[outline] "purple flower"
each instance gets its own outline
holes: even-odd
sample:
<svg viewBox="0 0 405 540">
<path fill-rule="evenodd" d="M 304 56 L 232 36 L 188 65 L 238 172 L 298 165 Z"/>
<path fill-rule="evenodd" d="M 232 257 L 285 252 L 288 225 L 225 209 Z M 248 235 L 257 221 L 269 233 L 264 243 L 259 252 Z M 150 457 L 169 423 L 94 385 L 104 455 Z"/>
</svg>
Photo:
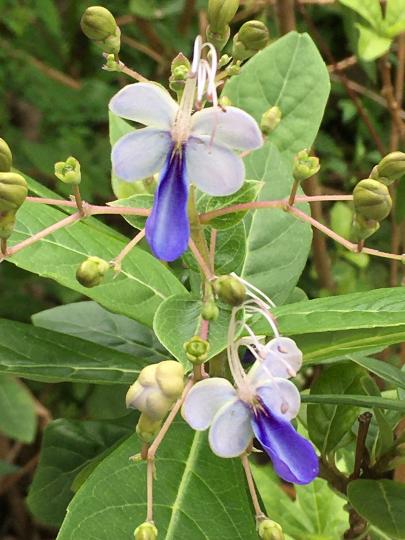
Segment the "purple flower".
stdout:
<svg viewBox="0 0 405 540">
<path fill-rule="evenodd" d="M 159 184 L 155 196 L 152 212 L 146 223 L 146 237 L 155 255 L 162 260 L 171 261 L 179 257 L 187 249 L 190 233 L 187 210 L 189 184 L 193 183 L 201 190 L 211 195 L 225 196 L 237 191 L 242 186 L 245 176 L 243 160 L 236 154 L 234 150 L 251 150 L 262 146 L 262 135 L 256 122 L 250 115 L 235 107 L 222 108 L 215 106 L 191 114 L 194 101 L 196 81 L 191 77 L 187 81 L 180 107 L 164 88 L 154 83 L 137 83 L 126 86 L 113 97 L 110 103 L 110 110 L 118 116 L 148 126 L 123 136 L 114 146 L 112 152 L 112 162 L 115 175 L 128 182 L 140 180 L 160 172 Z"/>
</svg>

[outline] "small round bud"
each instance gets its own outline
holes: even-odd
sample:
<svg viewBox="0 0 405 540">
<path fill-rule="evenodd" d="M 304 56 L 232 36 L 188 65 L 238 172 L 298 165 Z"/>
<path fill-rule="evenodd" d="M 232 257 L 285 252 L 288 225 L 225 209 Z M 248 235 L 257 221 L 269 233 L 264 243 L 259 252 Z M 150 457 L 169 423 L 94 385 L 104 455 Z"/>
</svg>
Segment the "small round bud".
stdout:
<svg viewBox="0 0 405 540">
<path fill-rule="evenodd" d="M 353 192 L 353 200 L 356 213 L 368 220 L 372 220 L 381 221 L 389 215 L 392 207 L 392 202 L 388 188 L 379 181 L 371 179 L 366 179 L 359 182 L 356 186 Z"/>
<path fill-rule="evenodd" d="M 82 286 L 89 288 L 99 285 L 104 277 L 110 266 L 108 262 L 96 256 L 92 256 L 82 262 L 77 270 L 76 274 L 76 278 Z"/>
<path fill-rule="evenodd" d="M 201 314 L 203 319 L 209 321 L 214 321 L 218 318 L 219 314 L 219 309 L 215 302 L 212 300 L 205 303 L 204 302 L 203 308 Z"/>
<path fill-rule="evenodd" d="M 376 232 L 380 227 L 379 221 L 365 219 L 362 215 L 354 214 L 353 219 L 351 233 L 351 239 L 356 242 L 362 241 L 366 239 Z"/>
<path fill-rule="evenodd" d="M 239 31 L 234 37 L 233 44 L 232 55 L 235 60 L 245 60 L 251 57 L 260 50 L 267 46 L 269 39 L 269 32 L 265 24 L 260 21 L 252 20 L 243 24 Z"/>
<path fill-rule="evenodd" d="M 277 127 L 281 120 L 281 111 L 279 107 L 273 106 L 268 109 L 262 116 L 260 124 L 261 131 L 266 135 L 270 134 Z"/>
<path fill-rule="evenodd" d="M 194 364 L 198 365 L 203 363 L 207 360 L 210 347 L 209 342 L 203 339 L 198 336 L 193 336 L 189 341 L 185 342 L 183 346 L 186 353 L 187 358 Z"/>
<path fill-rule="evenodd" d="M 387 155 L 374 167 L 370 176 L 373 179 L 378 180 L 384 184 L 388 185 L 397 180 L 401 178 L 405 173 L 405 152 L 395 151 Z"/>
<path fill-rule="evenodd" d="M 246 289 L 244 285 L 236 278 L 227 274 L 216 279 L 213 283 L 213 287 L 216 294 L 222 301 L 230 305 L 234 306 L 238 306 L 242 304 L 245 299 L 246 295 Z"/>
<path fill-rule="evenodd" d="M 136 432 L 139 438 L 144 442 L 149 444 L 154 440 L 159 431 L 161 427 L 162 419 L 154 420 L 149 417 L 144 413 L 142 413 L 139 418 L 136 428 Z"/>
<path fill-rule="evenodd" d="M 293 173 L 294 181 L 301 182 L 309 178 L 318 172 L 320 168 L 319 158 L 309 155 L 307 150 L 305 149 L 297 153 L 294 158 Z"/>
<path fill-rule="evenodd" d="M 184 88 L 186 80 L 190 71 L 191 66 L 189 60 L 180 52 L 173 60 L 171 64 L 171 75 L 169 79 L 169 85 L 172 90 L 176 92 L 182 92 Z"/>
<path fill-rule="evenodd" d="M 285 538 L 282 528 L 278 523 L 272 520 L 268 519 L 263 519 L 260 523 L 258 527 L 258 533 L 259 537 L 263 540 L 284 540 Z"/>
<path fill-rule="evenodd" d="M 232 59 L 231 55 L 225 54 L 221 56 L 218 62 L 218 69 L 220 69 L 224 67 L 230 63 Z"/>
<path fill-rule="evenodd" d="M 158 535 L 158 531 L 153 522 L 144 522 L 144 523 L 137 527 L 137 528 L 134 533 L 134 540 L 156 540 Z"/>
<path fill-rule="evenodd" d="M 230 28 L 228 24 L 220 31 L 213 31 L 211 26 L 209 25 L 206 31 L 207 40 L 214 45 L 217 51 L 221 51 L 224 47 L 228 41 L 230 37 Z"/>
<path fill-rule="evenodd" d="M 100 6 L 91 6 L 85 10 L 80 23 L 83 32 L 90 40 L 94 41 L 103 48 L 104 52 L 109 53 L 118 54 L 120 47 L 120 30 L 116 22 L 114 17 L 108 9 Z"/>
<path fill-rule="evenodd" d="M 81 172 L 80 165 L 79 161 L 75 158 L 71 156 L 64 162 L 57 162 L 55 165 L 55 170 L 54 174 L 58 179 L 67 184 L 80 184 L 81 180 Z"/>
<path fill-rule="evenodd" d="M 4 139 L 0 138 L 0 172 L 8 172 L 11 170 L 12 162 L 12 154 L 10 149 L 8 145 Z"/>
<path fill-rule="evenodd" d="M 238 9 L 239 5 L 239 0 L 209 0 L 208 5 L 208 17 L 209 25 L 211 26 L 212 32 L 216 32 L 221 33 L 224 31 L 225 27 L 229 25 L 234 17 Z"/>
<path fill-rule="evenodd" d="M 23 176 L 19 174 L 10 172 L 0 172 L 0 212 L 10 212 L 8 211 L 16 212 L 25 200 L 28 192 L 27 182 Z"/>
</svg>

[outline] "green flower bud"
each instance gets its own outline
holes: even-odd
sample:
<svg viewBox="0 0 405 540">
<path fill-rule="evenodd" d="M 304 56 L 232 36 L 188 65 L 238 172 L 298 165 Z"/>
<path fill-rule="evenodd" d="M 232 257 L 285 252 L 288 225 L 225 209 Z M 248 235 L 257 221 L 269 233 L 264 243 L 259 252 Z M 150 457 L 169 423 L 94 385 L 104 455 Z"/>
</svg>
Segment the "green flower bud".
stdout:
<svg viewBox="0 0 405 540">
<path fill-rule="evenodd" d="M 285 537 L 281 526 L 276 522 L 272 520 L 268 519 L 263 519 L 265 520 L 261 521 L 258 527 L 258 531 L 259 537 L 263 540 L 284 540 Z"/>
<path fill-rule="evenodd" d="M 221 51 L 227 43 L 230 37 L 230 28 L 227 24 L 222 30 L 218 31 L 213 31 L 211 26 L 209 25 L 206 31 L 207 40 L 214 45 L 217 51 Z"/>
<path fill-rule="evenodd" d="M 8 172 L 11 170 L 12 162 L 12 154 L 10 149 L 8 145 L 4 139 L 0 138 L 0 172 Z"/>
<path fill-rule="evenodd" d="M 245 60 L 249 58 L 265 47 L 266 47 L 269 41 L 269 32 L 265 24 L 260 21 L 252 20 L 243 24 L 239 31 L 234 37 L 232 55 L 235 60 Z"/>
<path fill-rule="evenodd" d="M 173 401 L 177 400 L 182 394 L 184 387 L 184 368 L 179 362 L 171 360 L 160 362 L 157 366 L 155 376 L 156 381 L 164 395 L 166 397 Z"/>
<path fill-rule="evenodd" d="M 229 64 L 232 59 L 231 55 L 225 54 L 221 56 L 218 62 L 218 69 L 220 69 L 224 67 Z"/>
<path fill-rule="evenodd" d="M 182 92 L 184 88 L 186 80 L 190 71 L 191 66 L 189 60 L 180 52 L 173 60 L 171 64 L 171 75 L 169 79 L 169 85 L 172 90 L 176 92 Z"/>
<path fill-rule="evenodd" d="M 366 179 L 359 182 L 356 186 L 353 192 L 353 200 L 356 213 L 368 220 L 372 220 L 381 221 L 389 215 L 392 207 L 392 202 L 388 188 L 379 181 L 371 179 Z"/>
<path fill-rule="evenodd" d="M 23 176 L 19 174 L 11 172 L 0 172 L 0 212 L 9 212 L 11 211 L 15 213 L 25 200 L 28 192 L 27 182 Z"/>
<path fill-rule="evenodd" d="M 268 109 L 262 116 L 260 124 L 261 130 L 263 134 L 267 135 L 271 133 L 277 127 L 281 120 L 281 111 L 279 107 L 273 106 Z"/>
<path fill-rule="evenodd" d="M 293 173 L 294 181 L 301 182 L 309 178 L 318 172 L 320 168 L 319 158 L 309 155 L 306 149 L 301 151 L 294 157 Z"/>
<path fill-rule="evenodd" d="M 90 40 L 94 41 L 103 48 L 106 53 L 118 54 L 120 47 L 120 30 L 111 12 L 105 8 L 100 6 L 93 6 L 88 8 L 87 8 L 82 17 L 80 24 L 83 32 Z"/>
<path fill-rule="evenodd" d="M 0 212 L 0 238 L 6 241 L 13 232 L 16 220 L 16 211 L 11 211 L 7 212 Z"/>
<path fill-rule="evenodd" d="M 188 341 L 184 343 L 183 347 L 186 353 L 187 358 L 194 364 L 198 365 L 203 363 L 208 357 L 208 353 L 210 349 L 210 345 L 209 342 L 203 339 L 198 336 L 194 336 Z"/>
<path fill-rule="evenodd" d="M 96 256 L 92 256 L 82 262 L 77 270 L 76 274 L 76 278 L 82 286 L 89 288 L 99 285 L 102 281 L 107 271 L 109 270 L 110 266 L 108 262 Z"/>
<path fill-rule="evenodd" d="M 136 432 L 139 438 L 144 442 L 149 444 L 153 441 L 160 430 L 162 422 L 162 419 L 155 420 L 150 418 L 144 413 L 142 413 L 138 421 L 136 428 Z"/>
<path fill-rule="evenodd" d="M 233 64 L 226 68 L 226 70 L 225 70 L 228 77 L 231 77 L 239 74 L 241 67 L 240 62 L 238 59 L 237 63 Z"/>
<path fill-rule="evenodd" d="M 204 302 L 203 308 L 201 314 L 203 319 L 209 321 L 214 321 L 218 318 L 219 314 L 219 309 L 215 302 L 212 300 L 205 303 Z"/>
<path fill-rule="evenodd" d="M 351 238 L 354 242 L 358 242 L 362 241 L 366 239 L 376 232 L 380 227 L 379 222 L 374 220 L 368 220 L 360 215 L 355 214 L 353 218 L 351 234 Z"/>
<path fill-rule="evenodd" d="M 220 33 L 224 31 L 225 27 L 229 25 L 234 17 L 238 9 L 239 5 L 239 0 L 209 0 L 208 5 L 208 17 L 209 25 L 211 26 L 212 32 L 216 32 Z"/>
<path fill-rule="evenodd" d="M 54 174 L 58 179 L 67 184 L 80 184 L 81 180 L 81 174 L 80 163 L 76 158 L 72 157 L 67 158 L 66 162 L 57 162 L 55 165 L 55 170 Z"/>
<path fill-rule="evenodd" d="M 370 177 L 383 183 L 388 185 L 397 180 L 401 178 L 405 173 L 405 153 L 398 151 L 387 154 L 374 168 L 371 173 Z"/>
<path fill-rule="evenodd" d="M 134 533 L 134 540 L 156 540 L 158 535 L 158 531 L 153 522 L 145 522 L 138 527 L 137 528 Z"/>
<path fill-rule="evenodd" d="M 213 287 L 216 294 L 222 301 L 230 305 L 234 306 L 238 306 L 242 304 L 245 299 L 246 295 L 246 289 L 242 282 L 236 278 L 227 274 L 216 279 L 213 283 Z"/>
</svg>

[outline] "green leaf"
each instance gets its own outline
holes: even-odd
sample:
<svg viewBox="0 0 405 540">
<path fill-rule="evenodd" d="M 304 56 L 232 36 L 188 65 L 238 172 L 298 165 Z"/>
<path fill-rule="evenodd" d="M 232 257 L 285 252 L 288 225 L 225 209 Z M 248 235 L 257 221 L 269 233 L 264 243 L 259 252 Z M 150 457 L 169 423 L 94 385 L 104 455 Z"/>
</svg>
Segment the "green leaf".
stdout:
<svg viewBox="0 0 405 540">
<path fill-rule="evenodd" d="M 366 61 L 371 61 L 381 57 L 389 50 L 392 42 L 391 38 L 382 35 L 369 28 L 358 23 L 356 27 L 359 31 L 358 53 L 361 58 Z"/>
<path fill-rule="evenodd" d="M 320 404 L 333 405 L 350 405 L 358 407 L 373 408 L 380 408 L 399 411 L 405 411 L 405 402 L 402 400 L 395 400 L 381 397 L 352 395 L 327 394 L 323 395 L 307 394 L 301 394 L 301 401 L 304 403 Z"/>
<path fill-rule="evenodd" d="M 359 413 L 359 408 L 354 406 L 343 406 L 320 404 L 309 404 L 307 408 L 307 424 L 309 436 L 319 449 L 322 455 L 326 455 L 336 448 L 345 434 L 350 431 Z M 363 390 L 360 382 L 360 378 L 363 374 L 363 370 L 348 363 L 331 366 L 324 371 L 311 387 L 310 396 L 335 393 L 340 395 L 351 394 L 362 394 Z"/>
<path fill-rule="evenodd" d="M 83 339 L 130 354 L 134 357 L 157 361 L 168 357 L 151 330 L 137 322 L 126 317 L 109 312 L 94 302 L 77 302 L 43 311 L 32 316 L 33 325 Z"/>
<path fill-rule="evenodd" d="M 193 539 L 198 540 L 256 540 L 255 524 L 245 487 L 242 469 L 239 460 L 217 458 L 208 448 L 206 433 L 192 431 L 183 421 L 176 421 L 159 449 L 156 461 L 156 478 L 154 496 L 154 520 L 161 538 L 167 540 Z M 135 434 L 104 460 L 78 492 L 69 506 L 67 515 L 58 536 L 58 540 L 86 540 L 93 538 L 104 540 L 132 538 L 134 529 L 146 519 L 146 462 L 129 462 L 128 457 L 139 451 L 141 445 Z"/>
<path fill-rule="evenodd" d="M 111 206 L 123 206 L 133 208 L 142 208 L 151 209 L 153 205 L 154 195 L 147 193 L 139 193 L 126 198 L 117 200 L 108 204 Z M 143 216 L 133 216 L 129 215 L 127 216 L 123 216 L 126 221 L 131 225 L 137 229 L 141 229 L 145 227 L 145 223 L 147 218 Z"/>
<path fill-rule="evenodd" d="M 261 182 L 250 180 L 246 180 L 241 189 L 232 195 L 223 197 L 215 196 L 211 196 L 204 194 L 198 199 L 198 209 L 200 213 L 204 213 L 209 212 L 234 205 L 247 203 L 255 201 L 263 185 Z M 220 230 L 235 226 L 238 223 L 245 217 L 247 211 L 239 211 L 214 218 L 209 221 L 209 225 L 214 228 Z"/>
<path fill-rule="evenodd" d="M 183 347 L 184 343 L 190 340 L 193 336 L 198 335 L 202 320 L 201 314 L 202 306 L 202 301 L 194 299 L 189 296 L 183 295 L 175 295 L 161 304 L 156 313 L 154 321 L 154 330 L 159 340 L 167 350 L 185 366 L 190 366 Z M 209 339 L 210 347 L 208 358 L 211 358 L 226 348 L 227 342 L 228 327 L 230 318 L 230 311 L 227 306 L 221 305 L 219 317 L 216 321 L 211 321 L 209 331 Z"/>
<path fill-rule="evenodd" d="M 343 533 L 347 528 L 347 514 L 344 509 L 345 501 L 330 489 L 326 481 L 318 478 L 306 486 L 295 486 L 295 502 L 286 494 L 275 474 L 270 466 L 256 465 L 252 462 L 253 475 L 268 515 L 282 526 L 284 533 L 288 535 L 295 540 L 335 540 L 343 537 Z"/>
<path fill-rule="evenodd" d="M 132 384 L 137 377 L 141 369 L 150 363 L 143 357 L 137 358 L 128 354 L 81 339 L 22 323 L 0 319 L 0 372 L 12 374 L 34 380 L 49 382 L 67 381 L 118 384 Z"/>
<path fill-rule="evenodd" d="M 276 129 L 270 134 L 269 139 L 289 160 L 300 150 L 311 147 L 319 128 L 330 90 L 329 75 L 323 59 L 309 35 L 290 32 L 258 53 L 242 67 L 240 75 L 231 78 L 224 88 L 224 94 L 230 98 L 233 104 L 247 111 L 260 123 L 263 113 L 273 106 L 278 106 L 281 110 L 282 118 Z M 252 175 L 249 168 L 247 178 L 259 178 Z M 273 172 L 272 182 L 276 181 L 277 173 Z"/>
<path fill-rule="evenodd" d="M 16 265 L 44 277 L 52 278 L 63 285 L 88 296 L 110 310 L 130 317 L 151 327 L 154 313 L 161 301 L 173 294 L 184 292 L 184 288 L 169 270 L 151 255 L 136 246 L 125 258 L 122 271 L 115 280 L 112 276 L 100 285 L 90 289 L 82 287 L 75 278 L 76 269 L 85 258 L 95 255 L 108 260 L 113 259 L 125 246 L 126 242 L 117 239 L 114 232 L 109 234 L 84 221 L 60 230 L 23 250 L 7 260 Z M 30 237 L 35 233 L 65 217 L 63 213 L 53 208 L 28 202 L 19 211 L 15 233 L 11 236 L 10 246 Z"/>
<path fill-rule="evenodd" d="M 16 378 L 6 375 L 0 375 L 0 432 L 10 438 L 26 443 L 31 443 L 35 435 L 37 423 L 34 402 L 28 390 Z"/>
<path fill-rule="evenodd" d="M 350 502 L 358 513 L 372 524 L 392 538 L 404 540 L 405 536 L 405 485 L 391 480 L 357 480 L 350 483 L 348 487 L 348 496 Z"/>
<path fill-rule="evenodd" d="M 356 363 L 370 371 L 386 381 L 392 384 L 396 387 L 400 387 L 405 389 L 405 373 L 399 369 L 392 365 L 387 362 L 382 361 L 372 358 L 354 355 L 350 357 Z"/>
<path fill-rule="evenodd" d="M 110 423 L 89 421 L 84 422 L 61 419 L 52 422 L 48 425 L 44 433 L 39 464 L 30 489 L 27 501 L 30 509 L 37 519 L 49 525 L 59 526 L 63 520 L 69 503 L 73 496 L 72 482 L 80 472 L 108 451 L 110 447 L 125 436 L 130 434 L 131 429 Z"/>
<path fill-rule="evenodd" d="M 351 9 L 355 11 L 369 23 L 373 28 L 377 29 L 381 26 L 382 20 L 382 12 L 380 2 L 379 0 L 340 0 L 340 3 Z"/>
<path fill-rule="evenodd" d="M 385 23 L 390 27 L 395 27 L 400 24 L 405 25 L 405 0 L 388 0 L 387 3 L 385 17 Z"/>
</svg>

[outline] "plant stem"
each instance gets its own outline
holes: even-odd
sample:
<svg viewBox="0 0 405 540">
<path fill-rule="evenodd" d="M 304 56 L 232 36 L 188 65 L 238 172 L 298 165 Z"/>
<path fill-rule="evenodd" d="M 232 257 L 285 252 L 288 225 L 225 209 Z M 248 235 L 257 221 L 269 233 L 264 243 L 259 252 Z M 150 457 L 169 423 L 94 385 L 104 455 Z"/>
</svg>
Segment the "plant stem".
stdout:
<svg viewBox="0 0 405 540">
<path fill-rule="evenodd" d="M 2 238 L 1 241 L 1 251 L 2 255 L 6 256 L 7 254 L 7 239 Z"/>
<path fill-rule="evenodd" d="M 365 412 L 358 417 L 358 422 L 359 426 L 358 431 L 356 444 L 355 459 L 354 469 L 350 479 L 354 480 L 359 478 L 362 466 L 364 462 L 366 448 L 365 444 L 372 416 L 371 412 Z"/>
<path fill-rule="evenodd" d="M 240 458 L 244 469 L 247 482 L 250 494 L 255 512 L 256 519 L 264 518 L 265 515 L 260 506 L 252 474 L 247 454 L 245 452 Z"/>
<path fill-rule="evenodd" d="M 79 185 L 75 184 L 73 186 L 73 193 L 77 207 L 81 216 L 81 217 L 85 217 L 85 211 L 83 205 L 83 203 L 80 192 Z"/>
<path fill-rule="evenodd" d="M 148 79 L 136 71 L 124 65 L 121 69 L 121 72 L 127 75 L 135 80 L 139 82 L 148 82 Z"/>
<path fill-rule="evenodd" d="M 123 260 L 138 243 L 144 238 L 145 234 L 145 229 L 143 229 L 138 233 L 137 233 L 133 239 L 129 242 L 115 258 L 111 261 L 111 265 L 117 273 L 121 271 L 121 264 Z"/>
<path fill-rule="evenodd" d="M 279 31 L 282 35 L 295 30 L 296 26 L 295 12 L 294 8 L 295 0 L 276 0 L 276 12 Z"/>
<path fill-rule="evenodd" d="M 202 273 L 207 280 L 208 281 L 210 281 L 215 277 L 210 268 L 202 256 L 195 243 L 192 238 L 190 238 L 189 243 L 190 250 L 191 250 L 197 262 L 198 263 Z"/>
<path fill-rule="evenodd" d="M 300 185 L 300 182 L 296 180 L 294 180 L 289 197 L 288 202 L 289 205 L 294 205 L 296 197 L 297 191 Z"/>
</svg>

